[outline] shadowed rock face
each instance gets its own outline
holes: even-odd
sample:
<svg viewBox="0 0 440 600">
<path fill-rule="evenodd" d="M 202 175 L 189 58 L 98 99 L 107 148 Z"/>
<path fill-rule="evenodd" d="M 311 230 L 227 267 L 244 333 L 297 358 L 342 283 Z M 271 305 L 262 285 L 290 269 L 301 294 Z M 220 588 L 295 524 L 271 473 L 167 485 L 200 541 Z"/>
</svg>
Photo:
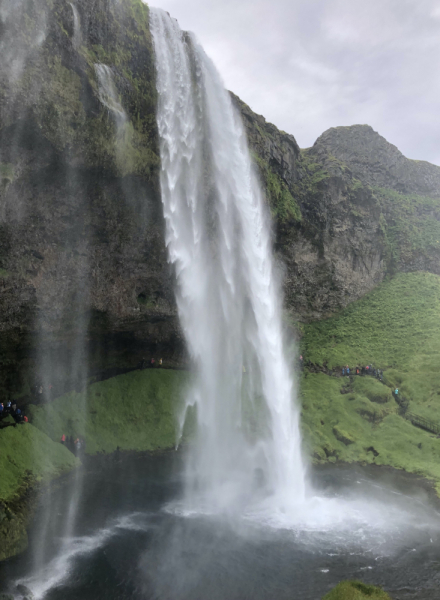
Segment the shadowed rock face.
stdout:
<svg viewBox="0 0 440 600">
<path fill-rule="evenodd" d="M 147 7 L 137 0 L 79 0 L 75 1 L 81 32 L 77 35 L 73 10 L 68 2 L 41 0 L 8 2 L 14 9 L 1 18 L 2 39 L 17 47 L 16 55 L 9 52 L 0 67 L 0 366 L 0 384 L 10 393 L 29 394 L 25 383 L 35 385 L 35 367 L 46 355 L 57 364 L 59 383 L 70 389 L 76 383 L 68 371 L 78 338 L 78 321 L 84 332 L 90 373 L 102 376 L 115 370 L 135 367 L 142 357 L 161 356 L 170 364 L 178 364 L 185 354 L 174 301 L 174 277 L 167 261 L 158 177 L 159 157 L 155 118 L 156 102 L 155 75 Z M 322 135 L 312 149 L 300 150 L 293 136 L 280 131 L 232 95 L 243 117 L 250 144 L 274 220 L 274 240 L 289 313 L 295 319 L 308 320 L 330 315 L 375 287 L 387 273 L 405 270 L 429 270 L 440 274 L 437 228 L 440 218 L 438 203 L 440 168 L 408 159 L 366 125 L 332 129 Z M 96 67 L 98 63 L 106 66 L 125 116 L 119 122 L 101 99 Z"/>
</svg>

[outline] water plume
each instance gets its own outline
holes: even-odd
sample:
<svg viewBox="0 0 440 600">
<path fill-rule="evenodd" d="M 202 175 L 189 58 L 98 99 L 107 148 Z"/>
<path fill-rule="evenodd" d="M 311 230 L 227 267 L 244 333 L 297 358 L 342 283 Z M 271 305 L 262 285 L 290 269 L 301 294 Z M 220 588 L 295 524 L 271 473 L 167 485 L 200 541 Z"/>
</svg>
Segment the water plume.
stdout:
<svg viewBox="0 0 440 600">
<path fill-rule="evenodd" d="M 270 494 L 277 504 L 301 502 L 304 497 L 304 473 L 300 449 L 299 414 L 295 399 L 295 390 L 283 347 L 281 311 L 282 297 L 273 257 L 269 214 L 250 155 L 242 122 L 214 66 L 192 34 L 182 32 L 175 20 L 162 10 L 151 9 L 151 27 L 156 57 L 158 100 L 157 120 L 160 138 L 161 172 L 160 177 L 169 261 L 174 265 L 177 281 L 177 301 L 180 320 L 197 375 L 195 383 L 186 400 L 186 406 L 196 406 L 197 420 L 196 440 L 188 454 L 186 473 L 186 505 L 199 509 L 228 511 L 246 503 L 258 491 Z"/>
</svg>

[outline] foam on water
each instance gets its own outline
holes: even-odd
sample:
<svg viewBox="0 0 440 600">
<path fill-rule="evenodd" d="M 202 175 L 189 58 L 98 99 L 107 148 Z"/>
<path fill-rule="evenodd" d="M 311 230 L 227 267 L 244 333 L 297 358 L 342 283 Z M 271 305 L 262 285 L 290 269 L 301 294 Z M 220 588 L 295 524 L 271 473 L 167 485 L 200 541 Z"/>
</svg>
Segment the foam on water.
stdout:
<svg viewBox="0 0 440 600">
<path fill-rule="evenodd" d="M 40 568 L 37 572 L 18 581 L 15 583 L 24 585 L 32 591 L 35 600 L 42 600 L 49 591 L 67 582 L 73 571 L 75 561 L 78 557 L 92 553 L 102 547 L 121 530 L 140 531 L 145 531 L 149 529 L 148 518 L 148 513 L 132 513 L 118 519 L 108 527 L 99 530 L 91 536 L 71 537 L 63 539 L 61 549 L 52 560 Z"/>
</svg>

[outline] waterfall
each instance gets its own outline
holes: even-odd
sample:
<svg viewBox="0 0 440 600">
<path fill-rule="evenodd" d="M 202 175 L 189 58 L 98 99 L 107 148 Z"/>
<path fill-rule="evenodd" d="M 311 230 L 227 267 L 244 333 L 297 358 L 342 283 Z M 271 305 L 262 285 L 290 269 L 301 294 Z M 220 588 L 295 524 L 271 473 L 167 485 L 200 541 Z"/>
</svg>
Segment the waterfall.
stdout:
<svg viewBox="0 0 440 600">
<path fill-rule="evenodd" d="M 298 408 L 295 399 L 295 388 L 283 348 L 281 311 L 282 297 L 272 254 L 269 213 L 252 163 L 242 122 L 214 66 L 193 35 L 181 31 L 177 22 L 160 9 L 151 9 L 151 26 L 156 58 L 158 101 L 157 121 L 160 139 L 161 170 L 160 178 L 169 260 L 174 267 L 177 281 L 176 296 L 180 320 L 196 373 L 194 384 L 186 400 L 186 407 L 195 407 L 197 422 L 196 440 L 188 448 L 185 500 L 190 507 L 229 511 L 247 503 L 259 493 L 276 500 L 279 506 L 301 502 L 304 496 L 304 472 L 301 455 Z"/>
<path fill-rule="evenodd" d="M 82 42 L 81 23 L 79 14 L 77 9 L 74 4 L 70 2 L 70 5 L 72 9 L 74 22 L 74 34 L 72 40 L 73 45 L 76 50 L 81 46 Z"/>
<path fill-rule="evenodd" d="M 111 68 L 106 65 L 100 63 L 94 64 L 99 86 L 98 90 L 101 103 L 107 108 L 115 119 L 118 129 L 119 130 L 124 125 L 127 120 L 126 114 L 119 100 L 113 78 L 113 74 Z"/>
</svg>

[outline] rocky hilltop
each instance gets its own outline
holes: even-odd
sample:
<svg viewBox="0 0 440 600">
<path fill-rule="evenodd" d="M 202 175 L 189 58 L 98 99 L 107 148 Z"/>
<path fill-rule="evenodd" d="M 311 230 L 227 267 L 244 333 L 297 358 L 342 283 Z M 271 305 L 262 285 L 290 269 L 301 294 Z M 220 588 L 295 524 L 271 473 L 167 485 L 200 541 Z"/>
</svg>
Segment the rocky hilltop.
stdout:
<svg viewBox="0 0 440 600">
<path fill-rule="evenodd" d="M 404 194 L 414 194 L 440 197 L 440 168 L 425 161 L 409 160 L 393 145 L 367 125 L 356 125 L 348 127 L 339 127 L 331 128 L 320 136 L 314 146 L 314 152 L 322 157 L 331 154 L 346 164 L 355 176 L 366 185 L 382 187 L 393 189 Z"/>
<path fill-rule="evenodd" d="M 1 46 L 5 57 L 0 68 L 0 340 L 1 385 L 7 396 L 28 397 L 41 382 L 41 372 L 58 394 L 73 388 L 86 374 L 71 366 L 88 363 L 87 376 L 98 378 L 136 366 L 144 356 L 161 355 L 171 366 L 182 362 L 184 351 L 173 294 L 174 276 L 167 262 L 158 176 L 160 162 L 155 117 L 156 97 L 154 59 L 149 29 L 148 7 L 139 0 L 77 0 L 73 5 L 63 0 L 33 0 L 11 3 L 2 15 Z M 295 320 L 308 321 L 331 315 L 374 288 L 386 275 L 401 271 L 424 270 L 440 273 L 440 232 L 439 167 L 407 159 L 368 126 L 329 129 L 310 149 L 300 150 L 293 136 L 280 131 L 233 95 L 232 100 L 240 110 L 273 217 L 275 247 L 284 283 L 287 315 Z"/>
</svg>

